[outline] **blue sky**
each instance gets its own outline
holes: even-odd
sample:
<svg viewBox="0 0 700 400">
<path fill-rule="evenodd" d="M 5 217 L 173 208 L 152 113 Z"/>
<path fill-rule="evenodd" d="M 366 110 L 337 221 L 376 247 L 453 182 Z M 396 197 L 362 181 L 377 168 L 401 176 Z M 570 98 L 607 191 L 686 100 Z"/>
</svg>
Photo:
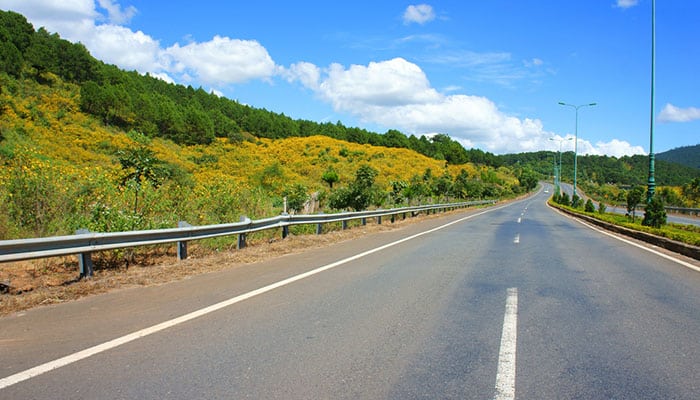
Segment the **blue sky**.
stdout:
<svg viewBox="0 0 700 400">
<path fill-rule="evenodd" d="M 543 150 L 559 150 L 559 139 L 572 138 L 575 129 L 575 109 L 557 104 L 561 101 L 574 105 L 598 103 L 579 110 L 579 153 L 621 155 L 646 154 L 650 149 L 651 0 L 354 1 L 0 0 L 0 9 L 22 12 L 36 27 L 44 26 L 67 40 L 83 42 L 95 57 L 126 69 L 148 73 L 176 83 L 190 84 L 249 105 L 323 123 L 341 121 L 346 126 L 359 126 L 376 132 L 399 128 L 405 134 L 446 133 L 469 148 L 477 148 L 497 154 Z M 700 144 L 700 2 L 694 0 L 660 0 L 656 6 L 656 117 L 654 151 L 659 152 L 686 145 Z M 562 150 L 573 150 L 573 140 L 561 141 Z"/>
</svg>

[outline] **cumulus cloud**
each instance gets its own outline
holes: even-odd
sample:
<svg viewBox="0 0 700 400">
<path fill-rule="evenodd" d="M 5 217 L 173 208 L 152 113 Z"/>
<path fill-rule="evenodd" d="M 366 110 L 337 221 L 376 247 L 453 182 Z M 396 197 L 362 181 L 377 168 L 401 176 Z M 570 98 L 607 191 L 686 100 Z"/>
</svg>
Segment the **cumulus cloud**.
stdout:
<svg viewBox="0 0 700 400">
<path fill-rule="evenodd" d="M 134 32 L 127 28 L 115 25 L 98 25 L 91 29 L 92 35 L 81 40 L 90 51 L 94 57 L 119 66 L 127 70 L 136 70 L 142 72 L 166 72 L 165 63 L 160 56 L 160 45 L 158 41 L 140 31 Z"/>
<path fill-rule="evenodd" d="M 305 62 L 300 62 L 291 65 L 289 68 L 282 71 L 282 75 L 290 82 L 299 81 L 304 86 L 316 91 L 318 88 L 321 72 L 319 67 L 311 63 Z"/>
<path fill-rule="evenodd" d="M 616 5 L 617 7 L 625 9 L 628 8 L 636 6 L 638 4 L 638 0 L 617 0 Z"/>
<path fill-rule="evenodd" d="M 700 108 L 691 107 L 685 108 L 680 108 L 673 105 L 668 102 L 660 113 L 658 117 L 659 122 L 687 122 L 695 120 L 700 120 Z"/>
<path fill-rule="evenodd" d="M 171 57 L 174 63 L 173 70 L 179 73 L 185 73 L 204 83 L 224 85 L 244 82 L 249 80 L 269 78 L 275 74 L 276 66 L 266 49 L 256 41 L 233 39 L 226 37 L 215 36 L 211 41 L 199 43 L 192 43 L 182 46 L 177 43 L 164 51 L 165 55 Z"/>
<path fill-rule="evenodd" d="M 76 42 L 82 42 L 95 57 L 125 69 L 147 73 L 170 82 L 195 80 L 208 85 L 225 85 L 239 83 L 254 79 L 269 79 L 277 73 L 278 68 L 264 47 L 256 41 L 232 39 L 227 37 L 216 36 L 209 41 L 182 45 L 177 43 L 164 49 L 159 41 L 141 31 L 134 31 L 124 25 L 138 12 L 133 6 L 123 8 L 116 0 L 0 0 L 0 6 L 23 13 L 36 28 L 43 26 L 51 32 L 58 32 L 63 38 Z"/>
<path fill-rule="evenodd" d="M 412 23 L 424 24 L 435 19 L 435 14 L 431 5 L 425 4 L 420 4 L 418 5 L 409 5 L 403 14 L 403 18 L 404 24 L 408 25 Z"/>
<path fill-rule="evenodd" d="M 467 147 L 475 147 L 496 153 L 507 153 L 537 151 L 545 148 L 558 149 L 550 139 L 554 134 L 545 130 L 540 120 L 527 118 L 521 119 L 504 113 L 490 99 L 479 96 L 440 93 L 432 87 L 427 77 L 420 67 L 402 58 L 396 58 L 390 60 L 346 67 L 339 64 L 333 64 L 322 70 L 310 64 L 296 65 L 291 70 L 302 71 L 296 79 L 334 107 L 336 111 L 354 115 L 363 121 L 387 127 L 400 129 L 408 134 L 425 135 L 438 132 L 447 134 Z M 581 154 L 600 154 L 619 155 L 643 153 L 643 149 L 615 139 L 608 143 L 591 144 L 580 139 L 579 146 Z M 288 74 L 288 79 L 295 79 L 293 74 Z"/>
<path fill-rule="evenodd" d="M 327 71 L 327 77 L 319 86 L 318 90 L 323 97 L 328 100 L 339 110 L 364 110 L 369 112 L 379 108 L 391 108 L 411 104 L 423 104 L 434 101 L 440 97 L 436 90 L 431 88 L 427 78 L 421 69 L 416 65 L 401 58 L 396 58 L 392 60 L 381 62 L 370 62 L 368 66 L 353 65 L 346 69 L 339 64 L 332 64 Z"/>
</svg>

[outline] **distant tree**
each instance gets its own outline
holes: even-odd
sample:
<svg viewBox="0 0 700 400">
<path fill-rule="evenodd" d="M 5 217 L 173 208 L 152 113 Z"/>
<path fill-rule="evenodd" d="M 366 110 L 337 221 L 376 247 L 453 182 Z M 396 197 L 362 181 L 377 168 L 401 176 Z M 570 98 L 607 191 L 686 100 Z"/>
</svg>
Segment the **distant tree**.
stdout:
<svg viewBox="0 0 700 400">
<path fill-rule="evenodd" d="M 298 212 L 302 210 L 309 199 L 309 195 L 307 193 L 307 189 L 303 184 L 297 183 L 290 188 L 286 190 L 283 194 L 287 199 L 287 205 L 288 209 L 293 211 Z"/>
<path fill-rule="evenodd" d="M 566 192 L 562 192 L 560 196 L 559 197 L 559 204 L 566 206 L 570 206 L 571 205 L 569 196 Z"/>
<path fill-rule="evenodd" d="M 138 196 L 143 184 L 148 183 L 157 188 L 167 176 L 167 172 L 163 167 L 163 162 L 156 157 L 153 151 L 143 145 L 138 147 L 119 151 L 117 155 L 124 173 L 120 183 L 124 186 L 133 188 L 135 194 L 134 207 L 134 214 L 137 214 L 138 208 Z"/>
<path fill-rule="evenodd" d="M 536 173 L 531 169 L 528 168 L 523 170 L 518 178 L 520 185 L 524 190 L 529 192 L 534 189 L 537 185 L 538 181 L 538 177 Z"/>
<path fill-rule="evenodd" d="M 581 205 L 582 200 L 581 199 L 578 195 L 579 194 L 573 194 L 571 198 L 571 207 L 575 208 L 579 208 Z"/>
<path fill-rule="evenodd" d="M 405 192 L 408 187 L 408 182 L 400 180 L 402 181 L 393 181 L 390 183 L 392 189 L 390 194 L 391 198 L 393 204 L 398 205 L 404 203 L 405 199 Z"/>
<path fill-rule="evenodd" d="M 693 203 L 697 203 L 700 202 L 700 178 L 696 178 L 692 180 L 687 184 L 682 187 L 682 191 L 683 195 Z"/>
<path fill-rule="evenodd" d="M 323 174 L 321 178 L 322 180 L 328 184 L 330 189 L 334 188 L 333 187 L 333 184 L 339 181 L 339 176 L 337 172 L 331 167 L 329 167 Z"/>
<path fill-rule="evenodd" d="M 375 184 L 375 179 L 378 174 L 377 170 L 366 164 L 362 164 L 356 172 L 355 181 L 351 183 L 348 187 L 336 190 L 329 198 L 329 203 L 332 208 L 339 209 L 351 208 L 357 211 L 365 210 L 371 205 L 379 205 L 383 202 L 385 195 Z"/>
<path fill-rule="evenodd" d="M 630 216 L 634 222 L 636 208 L 641 201 L 644 194 L 644 190 L 642 186 L 636 186 L 632 188 L 627 192 L 626 200 L 627 202 L 627 211 Z"/>
<path fill-rule="evenodd" d="M 439 198 L 441 197 L 446 199 L 452 194 L 453 184 L 452 177 L 447 169 L 442 176 L 434 180 L 432 194 Z"/>
<path fill-rule="evenodd" d="M 644 217 L 642 221 L 642 225 L 646 226 L 650 226 L 655 228 L 659 228 L 667 223 L 667 215 L 664 206 L 663 200 L 658 196 L 653 196 L 650 202 L 646 205 Z"/>
<path fill-rule="evenodd" d="M 600 202 L 598 206 L 598 213 L 601 214 L 605 214 L 606 212 L 606 207 L 605 203 L 601 202 Z"/>
<path fill-rule="evenodd" d="M 595 212 L 595 207 L 592 200 L 589 197 L 586 202 L 584 208 L 585 211 L 588 212 Z"/>
</svg>

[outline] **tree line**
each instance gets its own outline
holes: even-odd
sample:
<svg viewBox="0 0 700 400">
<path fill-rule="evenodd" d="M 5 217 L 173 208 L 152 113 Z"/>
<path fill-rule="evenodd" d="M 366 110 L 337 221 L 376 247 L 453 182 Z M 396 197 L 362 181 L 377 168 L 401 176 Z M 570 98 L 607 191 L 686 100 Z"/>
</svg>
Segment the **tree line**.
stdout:
<svg viewBox="0 0 700 400">
<path fill-rule="evenodd" d="M 578 181 L 591 182 L 599 185 L 610 184 L 628 187 L 647 184 L 649 159 L 646 155 L 623 156 L 619 158 L 610 156 L 590 155 L 579 155 L 577 162 Z M 538 173 L 543 177 L 551 177 L 554 173 L 554 168 L 559 162 L 559 156 L 557 152 L 547 151 L 511 154 L 497 156 L 503 165 L 511 167 L 526 166 Z M 690 167 L 673 162 L 656 159 L 655 164 L 655 182 L 661 186 L 682 186 L 696 178 L 700 178 L 700 169 Z M 573 180 L 574 160 L 574 152 L 562 152 L 561 157 L 562 169 L 561 174 L 562 180 L 569 181 Z"/>
<path fill-rule="evenodd" d="M 439 134 L 431 137 L 410 135 L 391 129 L 384 133 L 378 133 L 355 127 L 348 127 L 340 123 L 322 123 L 301 119 L 294 119 L 284 114 L 250 106 L 207 92 L 200 88 L 169 83 L 148 74 L 142 75 L 135 71 L 124 71 L 93 58 L 82 44 L 68 42 L 42 28 L 36 29 L 20 14 L 10 11 L 0 11 L 0 70 L 13 77 L 34 79 L 40 83 L 51 84 L 54 75 L 80 86 L 81 110 L 100 118 L 104 124 L 118 126 L 126 131 L 136 130 L 150 137 L 162 137 L 184 145 L 211 143 L 217 137 L 240 141 L 250 136 L 275 139 L 280 138 L 322 135 L 349 142 L 413 150 L 421 154 L 456 165 L 472 162 L 498 167 L 498 159 L 492 154 L 476 149 L 468 150 L 445 134 Z"/>
</svg>

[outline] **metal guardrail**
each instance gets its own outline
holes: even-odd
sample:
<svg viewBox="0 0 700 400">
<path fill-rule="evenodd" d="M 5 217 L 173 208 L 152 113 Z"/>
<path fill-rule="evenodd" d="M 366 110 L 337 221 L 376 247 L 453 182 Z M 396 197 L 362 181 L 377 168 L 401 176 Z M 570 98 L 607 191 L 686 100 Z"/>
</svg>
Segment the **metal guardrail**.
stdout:
<svg viewBox="0 0 700 400">
<path fill-rule="evenodd" d="M 245 247 L 246 234 L 264 230 L 282 228 L 284 237 L 288 236 L 288 228 L 294 225 L 317 224 L 316 234 L 322 233 L 322 223 L 343 222 L 343 229 L 347 228 L 347 221 L 362 219 L 364 223 L 367 218 L 377 218 L 379 224 L 382 217 L 394 217 L 401 214 L 427 212 L 468 207 L 477 205 L 494 204 L 494 200 L 477 201 L 398 208 L 383 210 L 377 210 L 331 214 L 291 215 L 286 214 L 261 220 L 251 220 L 245 217 L 238 223 L 198 226 L 194 226 L 181 222 L 179 228 L 138 231 L 98 233 L 81 230 L 75 235 L 0 241 L 0 262 L 16 261 L 79 254 L 81 276 L 92 276 L 92 263 L 90 257 L 91 252 L 159 244 L 178 243 L 178 259 L 187 259 L 187 241 L 230 235 L 239 235 L 238 248 Z"/>
<path fill-rule="evenodd" d="M 700 216 L 700 209 L 694 208 L 688 208 L 669 206 L 665 206 L 666 212 L 667 211 L 675 213 L 691 215 Z"/>
</svg>

